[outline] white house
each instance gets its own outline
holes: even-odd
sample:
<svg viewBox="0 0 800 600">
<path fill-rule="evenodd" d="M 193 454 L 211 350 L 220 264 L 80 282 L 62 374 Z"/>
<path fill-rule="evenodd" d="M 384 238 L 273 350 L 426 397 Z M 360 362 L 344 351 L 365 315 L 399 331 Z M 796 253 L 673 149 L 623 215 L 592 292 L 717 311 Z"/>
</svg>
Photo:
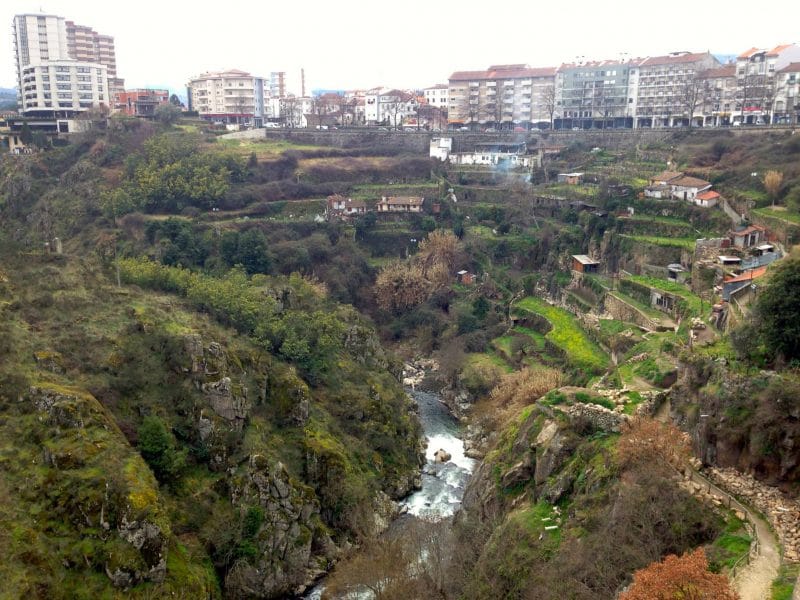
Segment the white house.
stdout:
<svg viewBox="0 0 800 600">
<path fill-rule="evenodd" d="M 431 158 L 435 158 L 441 161 L 446 161 L 448 158 L 452 150 L 452 138 L 446 137 L 432 137 L 430 143 L 430 152 L 429 154 Z"/>
<path fill-rule="evenodd" d="M 711 188 L 711 183 L 701 179 L 688 176 L 685 176 L 668 182 L 672 192 L 672 197 L 681 200 L 691 201 L 694 202 L 698 194 Z"/>
<path fill-rule="evenodd" d="M 388 90 L 384 89 L 369 90 L 365 96 L 365 123 L 374 125 L 384 123 L 392 127 L 399 127 L 408 116 L 416 116 L 418 104 L 416 98 L 412 93 L 395 89 Z"/>
</svg>

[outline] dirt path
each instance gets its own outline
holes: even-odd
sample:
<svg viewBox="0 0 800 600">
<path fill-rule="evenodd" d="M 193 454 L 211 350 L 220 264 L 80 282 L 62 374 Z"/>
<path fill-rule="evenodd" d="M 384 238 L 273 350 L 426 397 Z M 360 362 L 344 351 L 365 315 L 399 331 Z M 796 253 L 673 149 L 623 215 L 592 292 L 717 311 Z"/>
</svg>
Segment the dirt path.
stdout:
<svg viewBox="0 0 800 600">
<path fill-rule="evenodd" d="M 747 515 L 749 521 L 754 527 L 753 534 L 758 544 L 757 555 L 745 566 L 741 568 L 732 581 L 732 586 L 740 596 L 741 600 L 769 600 L 771 596 L 771 586 L 778 574 L 781 559 L 779 543 L 768 524 L 761 516 L 738 501 L 729 493 L 713 483 L 693 468 L 690 473 L 690 479 L 704 488 L 711 495 L 715 496 L 724 505 L 738 510 Z M 657 420 L 665 422 L 670 420 L 670 402 L 668 397 L 654 416 Z M 797 588 L 793 600 L 800 600 Z"/>
</svg>

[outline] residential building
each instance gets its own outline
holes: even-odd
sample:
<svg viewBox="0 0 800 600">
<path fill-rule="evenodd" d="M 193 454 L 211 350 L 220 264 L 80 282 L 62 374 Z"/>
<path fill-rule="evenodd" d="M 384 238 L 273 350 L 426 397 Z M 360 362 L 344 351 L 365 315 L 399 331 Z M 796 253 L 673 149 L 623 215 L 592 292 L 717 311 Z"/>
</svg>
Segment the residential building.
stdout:
<svg viewBox="0 0 800 600">
<path fill-rule="evenodd" d="M 423 94 L 425 99 L 430 106 L 445 110 L 448 108 L 449 92 L 449 86 L 446 84 L 438 84 L 431 87 L 423 89 Z"/>
<path fill-rule="evenodd" d="M 430 141 L 429 151 L 429 155 L 431 158 L 435 158 L 441 161 L 446 161 L 452 151 L 452 145 L 453 139 L 450 137 L 432 137 Z"/>
<path fill-rule="evenodd" d="M 741 289 L 754 285 L 755 280 L 759 279 L 766 274 L 768 267 L 764 266 L 748 270 L 736 276 L 725 278 L 723 282 L 723 287 L 722 296 L 723 300 L 730 301 L 733 296 Z"/>
<path fill-rule="evenodd" d="M 709 69 L 701 73 L 700 77 L 705 81 L 703 103 L 704 126 L 725 126 L 731 124 L 731 116 L 736 104 L 737 85 L 735 64 L 731 63 L 720 67 Z"/>
<path fill-rule="evenodd" d="M 421 213 L 423 205 L 424 198 L 420 197 L 389 197 L 383 196 L 377 205 L 377 211 L 386 213 L 401 212 L 406 212 Z"/>
<path fill-rule="evenodd" d="M 737 102 L 732 122 L 748 124 L 759 124 L 772 122 L 773 109 L 780 94 L 779 85 L 781 78 L 777 75 L 793 62 L 800 62 L 800 46 L 793 44 L 784 44 L 771 49 L 751 48 L 737 57 L 736 64 L 737 90 Z"/>
<path fill-rule="evenodd" d="M 721 196 L 718 192 L 710 190 L 706 190 L 697 194 L 694 199 L 694 204 L 701 207 L 707 208 L 715 206 L 719 201 Z"/>
<path fill-rule="evenodd" d="M 694 203 L 699 194 L 710 189 L 712 184 L 709 182 L 698 178 L 687 176 L 683 176 L 668 183 L 671 189 L 672 197 L 681 200 L 690 201 Z"/>
<path fill-rule="evenodd" d="M 286 83 L 286 73 L 282 71 L 270 72 L 269 93 L 270 98 L 283 98 L 287 96 Z"/>
<path fill-rule="evenodd" d="M 574 172 L 570 173 L 559 173 L 557 176 L 557 183 L 564 183 L 568 185 L 580 185 L 583 180 L 584 173 L 580 172 Z"/>
<path fill-rule="evenodd" d="M 527 169 L 541 165 L 541 153 L 528 154 L 526 143 L 486 143 L 482 144 L 475 144 L 474 150 L 470 152 L 449 153 L 448 158 L 452 164 L 471 165 L 486 165 L 495 167 L 501 171 L 505 171 L 523 168 Z"/>
<path fill-rule="evenodd" d="M 720 66 L 716 58 L 708 52 L 702 53 L 677 52 L 668 55 L 653 57 L 632 61 L 629 76 L 629 84 L 630 92 L 627 104 L 634 106 L 634 127 L 663 127 L 703 125 L 704 119 L 703 111 L 704 107 L 705 83 L 701 73 Z"/>
<path fill-rule="evenodd" d="M 201 118 L 220 124 L 235 126 L 258 127 L 263 126 L 269 95 L 269 91 L 264 78 L 254 76 L 246 72 L 236 69 L 219 72 L 207 72 L 191 79 L 187 85 L 188 108 L 197 112 Z"/>
<path fill-rule="evenodd" d="M 757 225 L 748 225 L 748 226 L 735 230 L 728 231 L 728 236 L 731 240 L 731 244 L 735 247 L 745 249 L 755 247 L 764 244 L 767 240 L 767 231 L 765 227 Z"/>
<path fill-rule="evenodd" d="M 149 117 L 154 116 L 156 107 L 169 103 L 170 95 L 168 90 L 148 89 L 135 89 L 124 91 L 116 94 L 114 98 L 114 110 L 130 116 L 136 116 Z"/>
<path fill-rule="evenodd" d="M 414 94 L 402 90 L 381 88 L 368 91 L 365 97 L 365 120 L 368 125 L 381 124 L 396 128 L 400 127 L 406 118 L 417 115 L 418 102 Z"/>
<path fill-rule="evenodd" d="M 613 60 L 589 61 L 562 65 L 555 76 L 556 110 L 555 127 L 562 128 L 600 129 L 633 126 L 635 94 L 629 94 L 629 80 L 632 72 L 637 70 L 636 64 L 630 61 Z"/>
<path fill-rule="evenodd" d="M 466 126 L 473 128 L 480 126 L 499 129 L 511 129 L 515 127 L 529 128 L 533 126 L 548 127 L 551 120 L 551 110 L 554 105 L 556 68 L 532 68 L 526 64 L 492 65 L 486 71 L 461 71 L 453 73 L 449 78 L 448 121 L 451 127 Z"/>
<path fill-rule="evenodd" d="M 347 220 L 355 216 L 361 215 L 367 213 L 367 208 L 365 202 L 361 200 L 355 200 L 337 194 L 327 197 L 326 212 L 326 216 L 328 220 L 332 220 L 336 219 Z"/>
<path fill-rule="evenodd" d="M 773 123 L 797 124 L 800 120 L 800 62 L 793 62 L 778 71 L 776 85 L 778 91 L 773 112 Z"/>
<path fill-rule="evenodd" d="M 124 91 L 124 80 L 117 76 L 114 36 L 104 35 L 87 26 L 78 25 L 72 21 L 65 21 L 67 33 L 67 44 L 69 56 L 79 61 L 100 63 L 106 66 L 110 89 L 110 97 L 113 98 L 116 94 Z"/>
<path fill-rule="evenodd" d="M 78 44 L 77 27 L 73 25 L 71 38 L 65 19 L 56 15 L 33 14 L 21 14 L 14 17 L 13 31 L 18 89 L 18 102 L 20 113 L 27 118 L 49 119 L 70 118 L 92 108 L 110 105 L 113 98 L 109 89 L 108 66 L 99 60 L 101 53 L 89 54 L 82 39 Z M 113 38 L 110 50 L 106 43 L 102 55 L 106 62 L 113 61 Z M 45 129 L 56 131 L 56 125 L 55 121 L 43 125 Z M 81 33 L 88 28 L 80 28 Z"/>
</svg>

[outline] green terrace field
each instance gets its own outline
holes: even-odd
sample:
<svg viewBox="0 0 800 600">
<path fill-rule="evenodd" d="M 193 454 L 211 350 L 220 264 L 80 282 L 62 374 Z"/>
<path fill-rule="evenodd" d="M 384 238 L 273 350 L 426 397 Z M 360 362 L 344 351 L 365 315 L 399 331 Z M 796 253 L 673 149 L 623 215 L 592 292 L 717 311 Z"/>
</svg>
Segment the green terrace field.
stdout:
<svg viewBox="0 0 800 600">
<path fill-rule="evenodd" d="M 537 314 L 545 318 L 552 326 L 552 330 L 545 335 L 546 339 L 565 352 L 568 361 L 576 367 L 591 372 L 598 372 L 607 368 L 609 361 L 608 357 L 587 335 L 580 326 L 574 316 L 565 310 L 551 305 L 539 298 L 533 297 L 526 297 L 518 302 L 515 306 L 516 312 L 524 315 L 525 312 Z"/>
<path fill-rule="evenodd" d="M 751 210 L 753 213 L 760 216 L 778 219 L 795 224 L 800 225 L 800 214 L 795 212 L 791 212 L 782 207 L 764 207 Z"/>
<path fill-rule="evenodd" d="M 702 313 L 704 308 L 711 309 L 708 303 L 704 304 L 700 297 L 691 292 L 685 285 L 662 279 L 646 276 L 631 275 L 625 278 L 630 281 L 651 288 L 671 293 L 686 301 L 689 309 L 693 314 L 698 315 Z"/>
<path fill-rule="evenodd" d="M 288 150 L 304 150 L 308 151 L 325 150 L 329 150 L 330 148 L 319 146 L 299 144 L 283 140 L 271 139 L 228 139 L 218 138 L 216 143 L 225 147 L 236 150 L 244 154 L 249 154 L 254 152 L 258 158 L 273 158 L 278 156 Z"/>
<path fill-rule="evenodd" d="M 639 235 L 622 234 L 621 237 L 641 243 L 649 244 L 658 246 L 675 247 L 693 251 L 696 243 L 696 238 L 681 238 L 663 237 Z"/>
</svg>

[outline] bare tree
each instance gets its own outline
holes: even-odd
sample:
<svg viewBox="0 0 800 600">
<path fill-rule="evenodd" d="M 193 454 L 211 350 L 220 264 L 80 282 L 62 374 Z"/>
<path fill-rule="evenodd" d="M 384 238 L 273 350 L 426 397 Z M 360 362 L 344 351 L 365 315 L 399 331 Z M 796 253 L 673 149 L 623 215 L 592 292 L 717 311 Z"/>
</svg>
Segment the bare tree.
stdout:
<svg viewBox="0 0 800 600">
<path fill-rule="evenodd" d="M 678 101 L 684 113 L 688 115 L 690 129 L 693 125 L 693 117 L 698 108 L 704 104 L 708 91 L 707 87 L 708 83 L 706 79 L 701 78 L 698 73 L 686 79 L 681 85 L 679 89 Z"/>
<path fill-rule="evenodd" d="M 552 130 L 554 126 L 554 115 L 556 108 L 556 92 L 555 85 L 550 85 L 542 91 L 542 104 L 546 111 L 549 117 L 550 129 Z"/>
</svg>

